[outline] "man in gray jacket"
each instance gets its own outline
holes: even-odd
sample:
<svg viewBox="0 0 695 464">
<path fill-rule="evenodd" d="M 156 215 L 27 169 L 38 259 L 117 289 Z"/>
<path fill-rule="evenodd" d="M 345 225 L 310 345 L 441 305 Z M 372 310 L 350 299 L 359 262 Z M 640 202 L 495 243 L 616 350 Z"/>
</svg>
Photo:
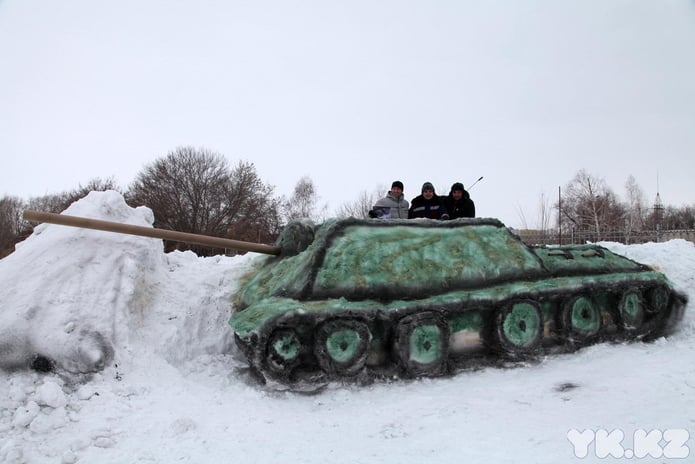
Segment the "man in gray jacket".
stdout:
<svg viewBox="0 0 695 464">
<path fill-rule="evenodd" d="M 385 197 L 378 200 L 375 204 L 373 209 L 369 212 L 369 216 L 374 218 L 391 219 L 408 219 L 409 202 L 403 196 L 404 187 L 402 182 L 397 180 L 393 182 L 390 190 Z"/>
</svg>

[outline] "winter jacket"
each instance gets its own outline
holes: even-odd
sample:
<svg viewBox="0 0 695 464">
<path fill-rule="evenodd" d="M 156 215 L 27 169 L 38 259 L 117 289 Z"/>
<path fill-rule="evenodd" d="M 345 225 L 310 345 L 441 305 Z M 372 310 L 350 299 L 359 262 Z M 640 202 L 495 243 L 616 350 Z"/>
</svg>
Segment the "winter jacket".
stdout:
<svg viewBox="0 0 695 464">
<path fill-rule="evenodd" d="M 457 201 L 453 198 L 453 192 L 450 193 L 449 196 L 445 198 L 445 203 L 450 219 L 465 218 L 475 218 L 475 204 L 470 198 L 468 191 L 464 190 L 462 198 Z"/>
<path fill-rule="evenodd" d="M 412 199 L 408 217 L 411 218 L 448 219 L 448 214 L 444 200 L 444 198 L 440 197 L 435 194 L 430 200 L 426 200 L 422 194 Z"/>
<path fill-rule="evenodd" d="M 397 199 L 390 190 L 385 197 L 380 199 L 375 203 L 374 207 L 386 207 L 390 208 L 390 213 L 389 218 L 394 219 L 408 219 L 409 202 L 401 194 Z"/>
</svg>

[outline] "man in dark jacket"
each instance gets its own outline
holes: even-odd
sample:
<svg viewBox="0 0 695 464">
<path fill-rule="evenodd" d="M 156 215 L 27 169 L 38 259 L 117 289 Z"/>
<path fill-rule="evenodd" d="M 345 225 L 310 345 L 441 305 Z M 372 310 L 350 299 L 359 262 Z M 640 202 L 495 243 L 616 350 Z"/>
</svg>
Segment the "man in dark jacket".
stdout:
<svg viewBox="0 0 695 464">
<path fill-rule="evenodd" d="M 422 187 L 421 193 L 422 194 L 412 199 L 408 217 L 409 219 L 418 218 L 441 219 L 448 219 L 449 217 L 445 204 L 444 199 L 436 195 L 434 187 L 430 182 L 425 182 Z"/>
<path fill-rule="evenodd" d="M 457 182 L 452 185 L 451 190 L 448 196 L 445 200 L 445 203 L 450 219 L 465 218 L 471 218 L 475 217 L 475 204 L 471 199 L 469 193 L 464 188 L 463 183 Z"/>
</svg>

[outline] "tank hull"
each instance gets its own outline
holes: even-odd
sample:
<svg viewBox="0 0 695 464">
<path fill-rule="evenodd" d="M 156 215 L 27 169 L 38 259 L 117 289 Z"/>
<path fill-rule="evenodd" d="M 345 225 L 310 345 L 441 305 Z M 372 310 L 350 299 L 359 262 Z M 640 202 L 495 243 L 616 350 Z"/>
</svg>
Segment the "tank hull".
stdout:
<svg viewBox="0 0 695 464">
<path fill-rule="evenodd" d="M 589 279 L 566 277 L 543 281 L 515 282 L 472 291 L 458 291 L 419 300 L 395 301 L 385 304 L 375 300 L 351 301 L 340 299 L 301 302 L 291 299 L 273 297 L 233 315 L 230 324 L 235 328 L 236 340 L 254 370 L 273 379 L 290 383 L 303 380 L 345 380 L 359 376 L 380 377 L 397 375 L 403 377 L 443 375 L 465 366 L 470 362 L 478 363 L 487 360 L 526 360 L 538 355 L 572 350 L 601 341 L 649 340 L 671 333 L 682 319 L 687 300 L 669 287 L 661 273 L 645 273 L 638 275 L 611 274 Z M 338 321 L 348 328 L 355 322 L 367 326 L 369 341 L 364 360 L 345 373 L 339 368 L 327 370 L 322 366 L 321 357 L 327 357 L 319 344 L 326 342 L 316 336 L 322 326 Z M 412 322 L 411 318 L 423 314 L 447 326 L 443 331 L 441 365 L 409 365 L 410 355 L 396 339 L 399 326 Z M 506 345 L 500 338 L 499 331 L 501 313 L 515 304 L 536 305 L 540 311 L 540 340 L 529 346 Z M 271 361 L 268 347 L 275 333 L 283 330 L 296 334 L 299 351 L 289 364 Z M 575 332 L 567 315 L 574 300 L 586 298 L 599 312 L 598 327 Z M 620 307 L 626 295 L 636 295 L 643 306 L 637 319 L 627 321 Z M 654 292 L 666 291 L 668 301 L 659 307 L 651 301 Z"/>
<path fill-rule="evenodd" d="M 237 343 L 258 375 L 289 384 L 301 381 L 360 380 L 394 376 L 408 377 L 445 375 L 469 364 L 530 359 L 540 354 L 567 351 L 606 340 L 648 340 L 670 333 L 682 318 L 687 301 L 661 273 L 595 245 L 537 248 L 525 245 L 499 222 L 487 220 L 450 221 L 456 224 L 393 222 L 385 227 L 382 221 L 369 222 L 354 220 L 330 225 L 327 235 L 317 230 L 315 242 L 293 258 L 272 260 L 249 277 L 237 304 L 243 309 L 234 313 L 230 320 Z M 410 242 L 383 244 L 395 232 Z M 418 265 L 420 270 L 397 274 L 395 270 Z M 427 269 L 428 262 L 441 262 L 443 269 Z"/>
</svg>

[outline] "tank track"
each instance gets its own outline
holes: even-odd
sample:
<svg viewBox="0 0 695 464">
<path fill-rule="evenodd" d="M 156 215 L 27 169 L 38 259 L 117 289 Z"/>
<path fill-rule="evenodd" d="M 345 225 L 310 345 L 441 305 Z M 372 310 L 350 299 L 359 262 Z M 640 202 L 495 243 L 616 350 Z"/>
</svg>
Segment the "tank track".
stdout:
<svg viewBox="0 0 695 464">
<path fill-rule="evenodd" d="M 460 303 L 429 307 L 421 306 L 384 310 L 333 312 L 329 314 L 297 311 L 279 316 L 246 339 L 236 336 L 237 345 L 245 354 L 252 369 L 264 383 L 266 379 L 282 383 L 342 381 L 357 382 L 379 378 L 400 378 L 433 377 L 446 375 L 470 363 L 487 365 L 510 361 L 528 361 L 545 354 L 570 351 L 602 341 L 640 340 L 648 341 L 670 333 L 682 318 L 687 298 L 666 285 L 638 282 L 617 287 L 588 287 L 572 293 L 558 292 L 519 294 L 501 301 L 477 301 L 473 304 Z"/>
</svg>

